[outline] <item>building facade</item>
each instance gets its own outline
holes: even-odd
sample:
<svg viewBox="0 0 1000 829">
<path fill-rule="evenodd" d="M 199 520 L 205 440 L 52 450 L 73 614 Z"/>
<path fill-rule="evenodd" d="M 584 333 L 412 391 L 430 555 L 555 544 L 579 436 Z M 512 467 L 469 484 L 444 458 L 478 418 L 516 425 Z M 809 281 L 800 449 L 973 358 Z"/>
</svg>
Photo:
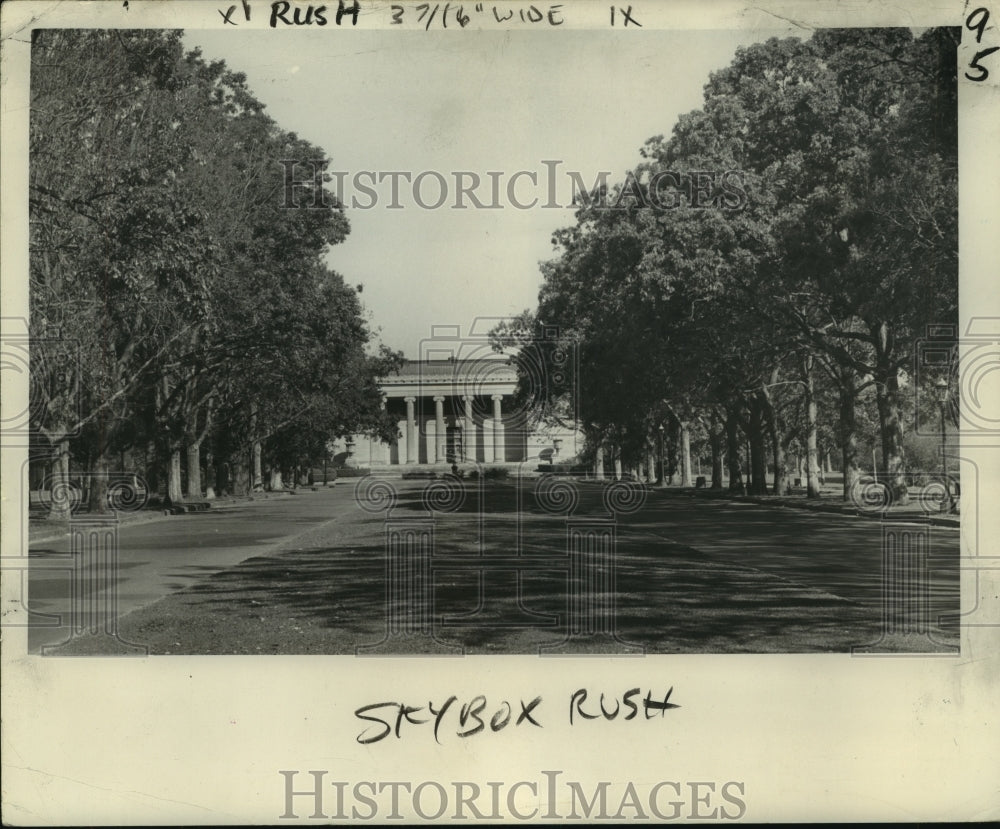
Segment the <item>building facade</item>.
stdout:
<svg viewBox="0 0 1000 829">
<path fill-rule="evenodd" d="M 542 420 L 536 407 L 521 405 L 515 397 L 518 380 L 517 370 L 504 358 L 467 360 L 407 360 L 399 373 L 381 380 L 384 406 L 397 424 L 398 439 L 389 444 L 366 435 L 353 435 L 334 444 L 334 458 L 345 466 L 374 468 L 463 464 L 504 465 L 557 462 L 575 457 L 579 437 L 574 427 Z"/>
</svg>

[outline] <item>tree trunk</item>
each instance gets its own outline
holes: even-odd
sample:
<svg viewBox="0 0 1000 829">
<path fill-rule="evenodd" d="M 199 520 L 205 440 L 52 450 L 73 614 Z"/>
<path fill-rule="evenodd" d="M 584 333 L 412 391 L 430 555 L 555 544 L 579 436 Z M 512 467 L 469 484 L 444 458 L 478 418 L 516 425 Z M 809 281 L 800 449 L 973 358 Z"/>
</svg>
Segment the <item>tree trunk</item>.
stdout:
<svg viewBox="0 0 1000 829">
<path fill-rule="evenodd" d="M 252 490 L 259 491 L 263 489 L 262 452 L 261 442 L 254 440 L 252 447 Z"/>
<path fill-rule="evenodd" d="M 32 492 L 43 490 L 47 477 L 51 472 L 52 447 L 50 446 L 46 452 L 40 452 L 37 447 L 32 447 L 29 451 L 29 476 L 28 489 Z"/>
<path fill-rule="evenodd" d="M 240 452 L 233 457 L 230 466 L 230 475 L 229 477 L 232 494 L 236 496 L 246 496 L 250 490 L 252 482 L 250 475 L 250 468 L 248 464 L 249 458 L 245 452 Z"/>
<path fill-rule="evenodd" d="M 681 480 L 680 485 L 683 487 L 690 487 L 693 485 L 691 473 L 691 458 L 690 435 L 690 428 L 688 423 L 685 421 L 679 423 L 680 465 Z"/>
<path fill-rule="evenodd" d="M 616 481 L 622 481 L 622 462 L 621 453 L 619 447 L 615 446 L 612 451 L 614 460 L 614 477 Z"/>
<path fill-rule="evenodd" d="M 812 356 L 805 356 L 802 362 L 802 375 L 804 394 L 804 407 L 806 419 L 806 464 L 807 498 L 814 498 L 821 497 L 818 479 L 817 412 L 812 364 Z"/>
<path fill-rule="evenodd" d="M 206 500 L 212 500 L 216 498 L 215 485 L 216 487 L 216 473 L 211 443 L 206 449 L 205 456 L 205 471 L 206 475 L 205 490 L 205 496 Z"/>
<path fill-rule="evenodd" d="M 735 406 L 731 406 L 727 410 L 725 429 L 726 429 L 726 451 L 730 491 L 737 492 L 744 490 L 740 460 L 739 419 L 737 410 Z"/>
<path fill-rule="evenodd" d="M 777 429 L 772 426 L 771 433 L 774 473 L 773 494 L 778 495 L 788 494 L 789 490 L 786 455 L 784 442 Z"/>
<path fill-rule="evenodd" d="M 905 491 L 904 476 L 905 459 L 902 445 L 903 437 L 898 396 L 898 377 L 889 377 L 884 383 L 876 382 L 876 394 L 880 423 L 880 438 L 883 466 L 880 477 L 889 489 L 894 500 L 899 499 Z"/>
<path fill-rule="evenodd" d="M 907 502 L 904 474 L 905 464 L 899 383 L 899 371 L 893 364 L 891 335 L 886 324 L 882 323 L 877 330 L 877 340 L 875 382 L 876 399 L 880 424 L 880 440 L 883 458 L 883 468 L 879 477 L 887 487 L 893 501 Z"/>
<path fill-rule="evenodd" d="M 678 462 L 679 436 L 672 432 L 672 437 L 667 442 L 667 477 L 668 481 L 672 486 L 674 483 L 674 478 L 678 469 Z"/>
<path fill-rule="evenodd" d="M 72 514 L 71 505 L 68 499 L 61 499 L 51 498 L 51 493 L 57 489 L 67 493 L 70 483 L 70 457 L 69 442 L 66 438 L 55 443 L 52 459 L 50 478 L 48 483 L 50 495 L 50 507 L 47 518 L 54 520 L 68 520 Z"/>
<path fill-rule="evenodd" d="M 221 496 L 232 494 L 232 485 L 231 464 L 225 460 L 217 463 L 216 468 L 216 485 L 218 493 Z"/>
<path fill-rule="evenodd" d="M 110 515 L 108 500 L 108 460 L 105 452 L 100 452 L 93 460 L 91 467 L 92 472 L 88 506 L 90 513 L 96 515 Z"/>
<path fill-rule="evenodd" d="M 772 402 L 765 396 L 765 410 L 768 426 L 768 435 L 771 441 L 772 459 L 774 474 L 772 493 L 776 495 L 787 494 L 788 486 L 786 458 L 786 448 L 787 442 L 784 435 L 784 424 Z"/>
<path fill-rule="evenodd" d="M 774 474 L 773 487 L 772 491 L 775 496 L 785 494 L 788 488 L 785 452 L 787 441 L 784 435 L 786 430 L 784 422 L 772 398 L 771 388 L 778 386 L 780 375 L 779 369 L 776 365 L 772 370 L 768 384 L 762 387 L 760 395 L 768 428 L 767 432 L 771 442 L 772 461 Z"/>
<path fill-rule="evenodd" d="M 602 445 L 598 445 L 595 452 L 594 471 L 594 476 L 596 480 L 604 480 L 605 476 L 604 469 L 604 453 Z"/>
<path fill-rule="evenodd" d="M 655 484 L 657 480 L 657 462 L 654 449 L 652 445 L 648 445 L 647 448 L 647 483 L 650 485 Z"/>
<path fill-rule="evenodd" d="M 905 503 L 905 496 L 903 436 L 900 413 L 898 382 L 898 376 L 889 376 L 883 381 L 876 381 L 876 396 L 880 422 L 880 440 L 882 451 L 882 467 L 879 477 L 888 488 L 894 501 L 902 499 Z"/>
<path fill-rule="evenodd" d="M 179 447 L 171 450 L 169 458 L 167 489 L 167 503 L 171 505 L 176 505 L 183 502 L 181 456 L 181 450 Z"/>
<path fill-rule="evenodd" d="M 86 503 L 89 504 L 91 488 L 91 479 L 87 474 L 83 474 L 80 479 L 80 504 Z M 93 459 L 92 455 L 88 453 L 84 462 L 84 470 L 92 469 L 92 463 Z"/>
<path fill-rule="evenodd" d="M 283 488 L 282 474 L 280 468 L 277 466 L 273 466 L 270 471 L 269 488 L 272 492 Z"/>
<path fill-rule="evenodd" d="M 710 443 L 712 459 L 711 489 L 721 489 L 723 486 L 723 460 L 724 432 L 717 422 L 714 422 L 709 432 Z"/>
<path fill-rule="evenodd" d="M 262 448 L 260 440 L 257 437 L 257 426 L 258 420 L 257 407 L 257 403 L 250 403 L 250 434 L 253 438 L 251 453 L 251 471 L 250 469 L 251 480 L 250 485 L 253 491 L 258 491 L 263 489 L 262 457 Z"/>
<path fill-rule="evenodd" d="M 160 482 L 160 457 L 155 442 L 151 441 L 147 444 L 144 454 L 144 468 L 145 476 L 149 497 L 159 496 Z"/>
<path fill-rule="evenodd" d="M 200 452 L 200 441 L 195 441 L 187 444 L 186 449 L 187 473 L 187 498 L 193 500 L 200 500 L 202 496 L 201 465 Z"/>
<path fill-rule="evenodd" d="M 748 438 L 750 453 L 750 467 L 751 471 L 750 492 L 755 495 L 765 495 L 767 491 L 766 484 L 766 455 L 765 438 L 763 426 L 763 408 L 761 400 L 756 394 L 750 401 L 750 412 Z"/>
<path fill-rule="evenodd" d="M 860 471 L 857 458 L 858 451 L 857 442 L 856 411 L 857 390 L 855 376 L 851 374 L 842 376 L 839 389 L 840 405 L 840 413 L 839 424 L 842 455 L 843 485 L 843 501 L 849 501 L 852 488 L 860 477 Z"/>
</svg>

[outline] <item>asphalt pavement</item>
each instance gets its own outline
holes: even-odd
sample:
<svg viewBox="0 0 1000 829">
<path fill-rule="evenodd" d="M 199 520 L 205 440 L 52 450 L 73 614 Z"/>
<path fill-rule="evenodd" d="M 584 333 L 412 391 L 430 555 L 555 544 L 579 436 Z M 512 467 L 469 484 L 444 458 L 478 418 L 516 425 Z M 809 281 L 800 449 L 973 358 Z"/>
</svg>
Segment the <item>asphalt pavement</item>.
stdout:
<svg viewBox="0 0 1000 829">
<path fill-rule="evenodd" d="M 703 499 L 668 490 L 653 491 L 640 510 L 619 516 L 622 557 L 634 543 L 636 548 L 678 545 L 703 553 L 712 564 L 753 569 L 797 586 L 877 609 L 883 600 L 882 553 L 887 523 L 849 515 L 817 512 L 723 498 Z M 221 504 L 209 510 L 157 520 L 122 524 L 118 529 L 118 562 L 110 580 L 97 567 L 77 578 L 77 588 L 90 597 L 114 594 L 118 618 L 206 580 L 251 558 L 273 555 L 283 550 L 308 546 L 310 537 L 326 543 L 343 538 L 365 539 L 372 548 L 382 545 L 384 514 L 361 511 L 354 498 L 354 486 L 347 483 L 318 491 L 304 490 L 293 496 Z M 35 540 L 30 545 L 29 608 L 59 618 L 61 625 L 31 627 L 29 634 L 29 650 L 66 641 L 74 582 L 69 534 Z M 959 531 L 953 527 L 929 526 L 924 529 L 933 571 L 931 603 L 935 612 L 954 611 L 958 606 Z M 485 536 L 509 547 L 511 535 L 508 520 L 515 500 L 482 505 Z M 600 509 L 600 486 L 582 483 L 580 511 Z M 423 481 L 401 481 L 394 484 L 403 493 L 425 486 Z M 499 487 L 491 494 L 510 495 L 513 487 Z M 908 522 L 895 523 L 896 531 Z"/>
<path fill-rule="evenodd" d="M 274 551 L 312 529 L 333 521 L 358 518 L 352 486 L 339 486 L 317 491 L 302 490 L 297 494 L 276 498 L 230 501 L 202 512 L 122 523 L 118 529 L 118 571 L 112 575 L 119 617 L 141 608 L 249 558 Z M 30 573 L 28 585 L 29 607 L 33 612 L 59 617 L 59 621 L 68 624 L 72 587 L 71 535 L 66 531 L 30 542 Z M 32 625 L 29 630 L 29 651 L 64 641 L 69 634 L 66 624 L 48 626 Z M 105 573 L 91 572 L 83 576 L 85 591 L 93 593 L 105 590 Z"/>
</svg>

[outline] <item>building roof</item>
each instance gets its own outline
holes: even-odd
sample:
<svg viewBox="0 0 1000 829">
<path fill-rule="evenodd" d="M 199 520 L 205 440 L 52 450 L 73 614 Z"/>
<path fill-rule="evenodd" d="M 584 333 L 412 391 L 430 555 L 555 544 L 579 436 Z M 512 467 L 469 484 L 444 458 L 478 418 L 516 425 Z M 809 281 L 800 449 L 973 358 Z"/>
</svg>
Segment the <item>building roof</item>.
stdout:
<svg viewBox="0 0 1000 829">
<path fill-rule="evenodd" d="M 506 357 L 480 359 L 416 360 L 407 359 L 397 374 L 389 375 L 386 380 L 407 378 L 407 379 L 427 377 L 440 378 L 444 377 L 453 378 L 477 377 L 504 373 L 505 368 L 513 377 L 517 375 L 516 367 L 511 365 Z"/>
<path fill-rule="evenodd" d="M 392 388 L 395 397 L 403 392 L 425 394 L 435 393 L 466 394 L 483 394 L 491 392 L 512 393 L 518 378 L 517 368 L 510 364 L 507 358 L 502 356 L 495 358 L 428 360 L 406 360 L 399 372 L 383 377 L 380 384 L 385 392 Z"/>
</svg>

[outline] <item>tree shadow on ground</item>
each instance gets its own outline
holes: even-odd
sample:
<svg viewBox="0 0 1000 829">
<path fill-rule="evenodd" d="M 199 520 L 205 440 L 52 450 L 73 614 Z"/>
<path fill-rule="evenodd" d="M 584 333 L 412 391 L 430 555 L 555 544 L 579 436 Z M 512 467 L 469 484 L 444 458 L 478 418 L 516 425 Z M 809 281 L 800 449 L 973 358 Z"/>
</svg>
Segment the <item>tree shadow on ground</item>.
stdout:
<svg viewBox="0 0 1000 829">
<path fill-rule="evenodd" d="M 525 509 L 514 515 L 512 506 L 504 520 L 493 520 L 485 537 L 479 508 L 435 517 L 434 553 L 428 560 L 431 590 L 421 590 L 417 578 L 402 579 L 394 592 L 388 586 L 384 523 L 374 523 L 340 543 L 313 546 L 252 558 L 122 619 L 119 628 L 125 640 L 147 645 L 152 653 L 299 653 L 352 654 L 374 645 L 389 653 L 438 653 L 444 648 L 460 653 L 534 653 L 567 640 L 574 619 L 647 653 L 774 653 L 845 652 L 879 640 L 883 629 L 878 590 L 871 592 L 870 550 L 844 562 L 835 555 L 810 557 L 802 547 L 802 528 L 789 528 L 787 543 L 780 553 L 743 541 L 744 562 L 734 560 L 734 555 L 710 555 L 662 536 L 669 531 L 669 515 L 651 506 L 616 525 L 617 547 L 613 560 L 615 591 L 606 590 L 609 562 L 598 563 L 599 579 L 584 590 L 570 577 L 566 519 L 541 510 Z M 957 629 L 905 640 L 898 648 L 932 652 L 957 643 Z M 724 512 L 705 513 L 705 527 L 739 542 L 740 529 L 726 526 Z M 420 501 L 420 492 L 405 493 L 393 514 L 405 518 Z M 826 587 L 831 575 L 841 587 L 858 581 L 857 598 L 847 598 Z M 501 504 L 517 503 L 515 488 L 503 485 L 492 490 Z M 87 644 L 73 642 L 66 651 L 86 652 Z M 795 559 L 799 566 L 789 575 L 786 562 Z"/>
</svg>

